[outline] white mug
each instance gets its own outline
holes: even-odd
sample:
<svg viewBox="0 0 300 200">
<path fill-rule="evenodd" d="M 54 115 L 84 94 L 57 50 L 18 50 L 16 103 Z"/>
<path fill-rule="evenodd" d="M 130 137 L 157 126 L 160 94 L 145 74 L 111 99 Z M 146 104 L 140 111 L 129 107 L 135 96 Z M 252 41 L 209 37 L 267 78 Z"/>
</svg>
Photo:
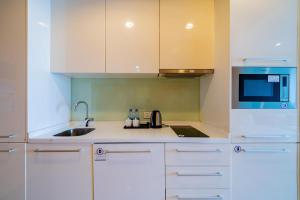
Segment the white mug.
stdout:
<svg viewBox="0 0 300 200">
<path fill-rule="evenodd" d="M 132 127 L 133 120 L 132 122 L 132 120 L 128 118 L 127 120 L 126 118 L 125 125 L 127 127 Z"/>
<path fill-rule="evenodd" d="M 140 122 L 139 119 L 134 119 L 133 122 L 133 127 L 139 127 L 140 126 Z"/>
</svg>

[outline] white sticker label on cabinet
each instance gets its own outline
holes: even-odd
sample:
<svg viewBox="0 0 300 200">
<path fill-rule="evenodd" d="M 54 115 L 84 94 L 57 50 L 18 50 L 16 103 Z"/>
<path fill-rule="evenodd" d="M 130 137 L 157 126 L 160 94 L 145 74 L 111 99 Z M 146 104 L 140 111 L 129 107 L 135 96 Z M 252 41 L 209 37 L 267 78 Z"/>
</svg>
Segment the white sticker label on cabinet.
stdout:
<svg viewBox="0 0 300 200">
<path fill-rule="evenodd" d="M 96 151 L 95 157 L 95 161 L 106 161 L 106 156 L 105 152 L 102 148 L 98 148 Z"/>
<path fill-rule="evenodd" d="M 268 82 L 280 82 L 280 78 L 279 75 L 268 75 Z"/>
</svg>

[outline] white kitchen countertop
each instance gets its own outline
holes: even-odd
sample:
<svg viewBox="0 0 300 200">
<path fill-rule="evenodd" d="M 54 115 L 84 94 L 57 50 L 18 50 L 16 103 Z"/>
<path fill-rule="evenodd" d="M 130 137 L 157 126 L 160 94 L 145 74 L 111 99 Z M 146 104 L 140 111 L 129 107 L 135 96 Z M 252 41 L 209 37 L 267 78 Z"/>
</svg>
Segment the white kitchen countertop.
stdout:
<svg viewBox="0 0 300 200">
<path fill-rule="evenodd" d="M 206 124 L 199 122 L 185 122 L 181 121 L 175 122 L 164 122 L 164 124 L 171 125 L 190 125 L 206 134 L 210 138 L 184 138 L 178 137 L 175 133 L 170 127 L 166 127 L 159 129 L 124 129 L 124 122 L 116 121 L 98 121 L 94 122 L 91 122 L 91 128 L 95 128 L 96 130 L 86 135 L 73 137 L 54 137 L 54 135 L 68 129 L 73 128 L 83 127 L 83 122 L 71 122 L 67 124 L 51 128 L 42 130 L 29 134 L 29 143 L 98 143 L 129 143 L 133 142 L 138 143 L 164 143 L 166 142 L 171 143 L 175 142 L 200 143 L 229 143 L 229 139 L 228 132 Z"/>
</svg>

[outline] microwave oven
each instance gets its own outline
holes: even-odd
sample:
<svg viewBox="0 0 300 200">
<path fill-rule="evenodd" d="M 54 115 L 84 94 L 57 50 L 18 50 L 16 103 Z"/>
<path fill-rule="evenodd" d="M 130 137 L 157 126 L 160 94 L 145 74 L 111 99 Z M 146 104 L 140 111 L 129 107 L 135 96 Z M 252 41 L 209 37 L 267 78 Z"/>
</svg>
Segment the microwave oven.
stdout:
<svg viewBox="0 0 300 200">
<path fill-rule="evenodd" d="M 232 67 L 232 109 L 296 109 L 297 83 L 297 71 L 296 67 Z"/>
</svg>

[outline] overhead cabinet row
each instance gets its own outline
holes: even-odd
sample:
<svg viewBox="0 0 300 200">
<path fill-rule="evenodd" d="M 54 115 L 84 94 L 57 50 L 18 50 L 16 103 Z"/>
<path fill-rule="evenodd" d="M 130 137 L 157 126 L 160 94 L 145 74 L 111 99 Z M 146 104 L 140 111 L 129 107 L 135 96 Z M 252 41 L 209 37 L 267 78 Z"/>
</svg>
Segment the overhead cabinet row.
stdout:
<svg viewBox="0 0 300 200">
<path fill-rule="evenodd" d="M 288 1 L 276 0 L 233 0 L 229 1 L 203 0 L 199 1 L 191 0 L 91 0 L 82 1 L 53 0 L 51 4 L 52 8 L 52 23 L 51 27 L 52 37 L 51 64 L 52 72 L 67 73 L 158 73 L 160 69 L 213 69 L 215 60 L 214 51 L 215 44 L 222 41 L 217 40 L 214 33 L 222 27 L 231 32 L 231 58 L 233 66 L 296 66 L 297 60 L 297 0 Z M 230 27 L 220 26 L 215 15 L 227 17 L 230 9 Z M 227 7 L 220 13 L 216 8 L 218 4 Z M 229 37 L 224 39 L 229 41 Z"/>
<path fill-rule="evenodd" d="M 51 28 L 52 36 L 51 65 L 51 71 L 61 73 L 152 73 L 157 74 L 160 69 L 209 69 L 213 68 L 213 59 L 214 1 L 210 0 L 203 0 L 199 1 L 189 0 L 125 0 L 87 0 L 83 1 L 79 0 L 52 0 L 52 24 Z"/>
</svg>

